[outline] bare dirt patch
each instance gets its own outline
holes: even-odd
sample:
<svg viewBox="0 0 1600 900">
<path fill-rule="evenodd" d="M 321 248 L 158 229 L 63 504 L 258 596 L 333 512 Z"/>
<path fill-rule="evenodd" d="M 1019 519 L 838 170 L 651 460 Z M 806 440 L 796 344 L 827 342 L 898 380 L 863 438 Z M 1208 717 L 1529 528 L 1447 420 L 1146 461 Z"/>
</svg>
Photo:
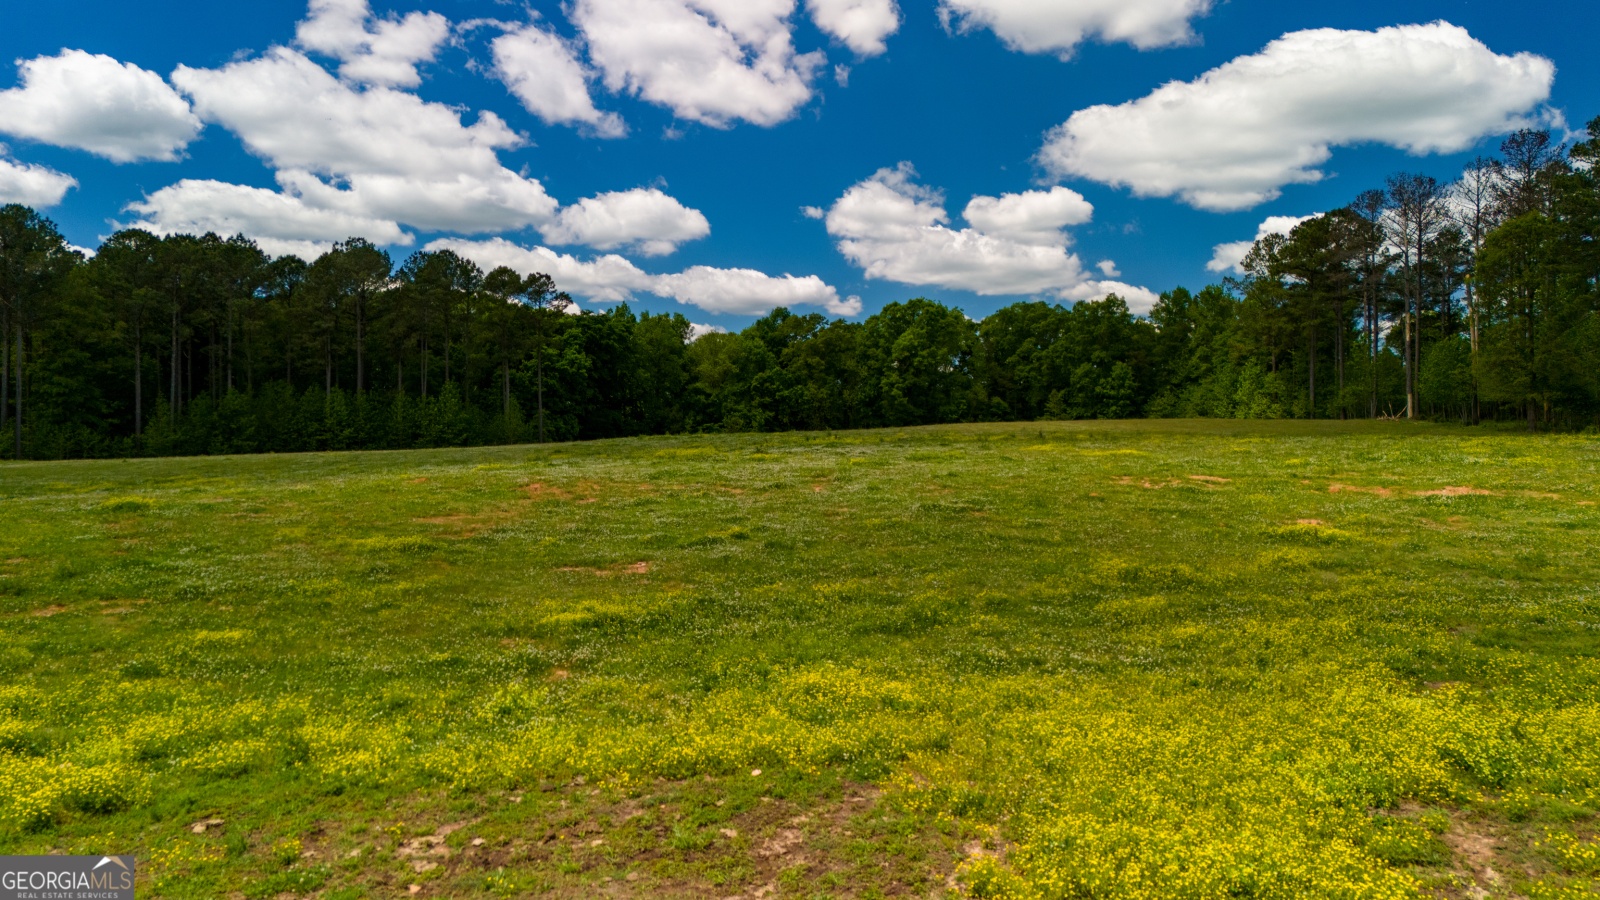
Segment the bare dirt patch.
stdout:
<svg viewBox="0 0 1600 900">
<path fill-rule="evenodd" d="M 1122 476 L 1114 480 L 1118 485 L 1131 487 L 1135 486 L 1150 490 L 1157 490 L 1179 486 L 1185 483 L 1181 480 L 1153 481 L 1147 478 L 1137 479 L 1131 476 Z"/>
<path fill-rule="evenodd" d="M 420 874 L 439 868 L 441 864 L 451 858 L 452 850 L 446 843 L 447 838 L 454 833 L 475 824 L 475 820 L 453 823 L 439 826 L 432 835 L 414 837 L 403 841 L 396 851 L 396 856 L 409 860 L 413 871 Z"/>
<path fill-rule="evenodd" d="M 1336 483 L 1329 486 L 1328 491 L 1331 494 L 1349 493 L 1366 494 L 1387 498 L 1394 496 L 1394 491 L 1388 488 L 1368 486 L 1358 486 Z"/>
<path fill-rule="evenodd" d="M 1414 496 L 1425 497 L 1437 497 L 1450 498 L 1468 496 L 1497 496 L 1494 492 L 1466 486 L 1450 487 L 1429 491 L 1421 491 L 1413 492 Z"/>
<path fill-rule="evenodd" d="M 655 484 L 611 481 L 584 480 L 565 487 L 540 482 L 524 485 L 521 489 L 532 501 L 571 501 L 581 504 L 597 503 L 604 499 L 619 498 L 631 498 L 656 491 Z"/>
<path fill-rule="evenodd" d="M 507 523 L 516 517 L 514 512 L 507 510 L 497 510 L 475 514 L 458 514 L 413 519 L 415 523 L 435 526 L 445 530 L 441 537 L 456 539 L 468 539 Z"/>
<path fill-rule="evenodd" d="M 650 574 L 653 567 L 651 563 L 642 561 L 631 564 L 620 564 L 604 568 L 576 567 L 561 567 L 558 571 L 570 573 L 581 573 L 603 578 L 608 578 L 620 576 L 638 576 Z"/>
<path fill-rule="evenodd" d="M 1505 856 L 1503 838 L 1485 823 L 1476 821 L 1460 813 L 1452 816 L 1451 828 L 1439 837 L 1452 851 L 1455 874 L 1469 885 L 1464 896 L 1472 898 L 1485 898 L 1504 884 L 1504 872 L 1509 871 L 1512 864 Z"/>
<path fill-rule="evenodd" d="M 532 500 L 568 500 L 573 496 L 567 491 L 540 483 L 534 483 L 526 486 L 525 491 Z"/>
<path fill-rule="evenodd" d="M 1322 526 L 1326 524 L 1323 520 L 1311 518 L 1297 519 L 1295 524 L 1303 526 Z"/>
<path fill-rule="evenodd" d="M 991 837 L 990 841 L 978 840 L 970 841 L 962 847 L 963 864 L 984 859 L 994 859 L 1004 866 L 1014 845 L 1010 842 Z M 962 888 L 957 878 L 958 866 L 956 871 L 952 871 L 946 882 L 946 887 L 953 895 L 961 896 Z"/>
<path fill-rule="evenodd" d="M 32 615 L 46 618 L 54 616 L 68 611 L 67 606 L 57 605 L 53 605 L 45 608 L 33 611 Z"/>
<path fill-rule="evenodd" d="M 1224 478 L 1215 476 L 1199 475 L 1191 475 L 1187 476 L 1189 480 L 1209 484 L 1227 484 L 1232 483 L 1232 479 Z"/>
<path fill-rule="evenodd" d="M 961 853 L 959 840 L 930 831 L 909 833 L 899 826 L 899 813 L 881 806 L 878 789 L 848 782 L 830 796 L 803 799 L 718 793 L 710 781 L 660 782 L 627 796 L 612 795 L 576 780 L 564 786 L 542 785 L 537 792 L 501 798 L 533 814 L 490 813 L 452 840 L 445 829 L 403 841 L 394 852 L 410 869 L 398 883 L 382 877 L 390 889 L 404 889 L 411 873 L 427 872 L 420 895 L 430 897 L 458 896 L 460 887 L 480 887 L 487 876 L 511 887 L 558 900 L 585 898 L 710 898 L 740 900 L 794 896 L 805 886 L 835 898 L 953 896 L 958 892 L 946 889 Z M 899 850 L 862 857 L 862 846 L 879 844 Z"/>
</svg>

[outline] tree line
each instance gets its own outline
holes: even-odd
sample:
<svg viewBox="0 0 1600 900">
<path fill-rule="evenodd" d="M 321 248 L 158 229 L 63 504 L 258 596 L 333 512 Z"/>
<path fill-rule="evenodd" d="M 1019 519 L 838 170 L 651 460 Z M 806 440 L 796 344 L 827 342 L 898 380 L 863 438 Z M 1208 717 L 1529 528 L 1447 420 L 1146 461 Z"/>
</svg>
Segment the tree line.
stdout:
<svg viewBox="0 0 1600 900">
<path fill-rule="evenodd" d="M 70 248 L 52 222 L 23 206 L 0 211 L 0 457 L 53 458 L 429 447 L 585 439 L 682 432 L 838 429 L 976 421 L 1152 417 L 1513 419 L 1537 430 L 1600 427 L 1600 123 L 1570 148 L 1545 131 L 1525 130 L 1505 140 L 1499 157 L 1474 160 L 1454 184 L 1407 173 L 1337 209 L 1256 243 L 1241 265 L 1246 273 L 1195 293 L 1180 288 L 1164 295 L 1148 316 L 1136 316 L 1116 297 L 1073 305 L 1017 302 L 975 323 L 959 310 L 921 298 L 891 305 L 860 323 L 776 310 L 739 332 L 696 335 L 683 315 L 637 314 L 627 306 L 579 313 L 548 275 L 482 269 L 450 251 L 416 252 L 398 266 L 383 249 L 353 238 L 315 259 L 270 258 L 244 237 L 115 233 L 89 258 Z"/>
</svg>

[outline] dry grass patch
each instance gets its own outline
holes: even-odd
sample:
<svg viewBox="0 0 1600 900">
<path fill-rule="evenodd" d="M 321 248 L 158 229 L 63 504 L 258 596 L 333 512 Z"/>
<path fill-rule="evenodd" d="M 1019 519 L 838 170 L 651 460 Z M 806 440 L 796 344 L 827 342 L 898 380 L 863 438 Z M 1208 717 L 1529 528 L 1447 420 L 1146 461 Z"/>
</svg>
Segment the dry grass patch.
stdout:
<svg viewBox="0 0 1600 900">
<path fill-rule="evenodd" d="M 602 578 L 609 578 L 621 576 L 640 576 L 649 574 L 652 570 L 652 563 L 642 561 L 630 564 L 619 564 L 603 568 L 579 567 L 561 567 L 557 571 L 568 573 L 580 573 Z"/>
<path fill-rule="evenodd" d="M 1367 486 L 1358 486 L 1336 483 L 1329 486 L 1328 491 L 1331 494 L 1352 493 L 1365 494 L 1388 498 L 1394 496 L 1394 491 L 1388 488 Z"/>
<path fill-rule="evenodd" d="M 1435 497 L 1450 498 L 1468 496 L 1498 496 L 1494 492 L 1467 486 L 1455 486 L 1434 490 L 1413 492 L 1414 496 L 1425 497 Z"/>
</svg>

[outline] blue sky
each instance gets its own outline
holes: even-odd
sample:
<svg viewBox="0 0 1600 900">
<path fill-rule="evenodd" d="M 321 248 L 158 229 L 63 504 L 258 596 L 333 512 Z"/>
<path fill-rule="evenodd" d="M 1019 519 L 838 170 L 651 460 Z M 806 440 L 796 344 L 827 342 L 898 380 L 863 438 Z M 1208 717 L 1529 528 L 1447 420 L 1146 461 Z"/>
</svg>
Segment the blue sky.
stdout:
<svg viewBox="0 0 1600 900">
<path fill-rule="evenodd" d="M 0 77 L 0 200 L 40 204 L 75 244 L 90 247 L 122 223 L 162 230 L 244 230 L 270 250 L 310 252 L 351 233 L 389 244 L 397 260 L 424 246 L 450 246 L 485 263 L 548 270 L 589 309 L 626 299 L 642 309 L 684 311 L 694 322 L 735 328 L 774 304 L 855 316 L 919 294 L 960 306 L 976 318 L 1020 298 L 1079 300 L 1117 291 L 1140 309 L 1154 292 L 1217 280 L 1216 247 L 1253 238 L 1263 224 L 1333 209 L 1402 168 L 1452 179 L 1468 157 L 1493 150 L 1506 130 L 1531 122 L 1578 127 L 1600 112 L 1600 58 L 1591 51 L 1600 9 L 1588 4 L 1506 4 L 1455 0 L 1302 4 L 1244 0 L 593 0 L 521 5 L 486 0 L 260 2 L 13 4 L 0 35 L 0 56 L 19 65 Z"/>
</svg>

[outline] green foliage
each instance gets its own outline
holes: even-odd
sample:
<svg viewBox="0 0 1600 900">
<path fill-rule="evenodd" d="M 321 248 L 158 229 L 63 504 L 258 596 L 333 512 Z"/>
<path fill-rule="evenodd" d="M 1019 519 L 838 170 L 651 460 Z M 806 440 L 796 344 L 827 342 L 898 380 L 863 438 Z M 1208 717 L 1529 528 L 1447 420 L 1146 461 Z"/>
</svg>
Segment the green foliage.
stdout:
<svg viewBox="0 0 1600 900">
<path fill-rule="evenodd" d="M 1426 175 L 1398 175 L 1340 208 L 1258 241 L 1241 262 L 1241 274 L 1197 292 L 1174 288 L 1141 316 L 1116 296 L 1069 305 L 1017 302 L 974 322 L 964 311 L 922 298 L 891 304 L 859 323 L 776 309 L 736 334 L 695 334 L 683 315 L 638 314 L 626 305 L 578 314 L 550 276 L 501 268 L 488 273 L 451 251 L 419 251 L 394 268 L 388 255 L 360 238 L 340 243 L 316 260 L 270 259 L 247 239 L 119 231 L 85 262 L 47 219 L 20 205 L 0 209 L 0 425 L 0 457 L 113 457 L 471 446 L 704 432 L 778 432 L 970 422 L 1130 418 L 1414 418 L 1519 421 L 1536 430 L 1600 427 L 1600 183 L 1594 136 L 1566 150 L 1548 133 L 1524 129 L 1506 138 L 1502 160 L 1476 160 L 1450 204 L 1446 185 Z"/>
</svg>

